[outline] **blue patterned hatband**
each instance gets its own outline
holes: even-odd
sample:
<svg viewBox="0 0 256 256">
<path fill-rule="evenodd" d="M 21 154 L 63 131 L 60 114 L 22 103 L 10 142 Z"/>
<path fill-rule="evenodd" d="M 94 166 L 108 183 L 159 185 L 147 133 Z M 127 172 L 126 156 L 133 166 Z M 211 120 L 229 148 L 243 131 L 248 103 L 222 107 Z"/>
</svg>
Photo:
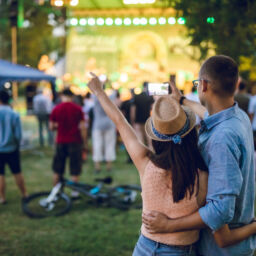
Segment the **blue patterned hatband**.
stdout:
<svg viewBox="0 0 256 256">
<path fill-rule="evenodd" d="M 159 138 L 160 139 L 168 141 L 172 141 L 176 144 L 181 144 L 182 142 L 182 140 L 181 136 L 185 133 L 187 132 L 190 127 L 190 121 L 186 112 L 185 112 L 187 116 L 185 125 L 183 127 L 177 134 L 171 135 L 162 134 L 157 131 L 154 126 L 152 121 L 151 119 L 152 130 L 155 136 Z"/>
</svg>

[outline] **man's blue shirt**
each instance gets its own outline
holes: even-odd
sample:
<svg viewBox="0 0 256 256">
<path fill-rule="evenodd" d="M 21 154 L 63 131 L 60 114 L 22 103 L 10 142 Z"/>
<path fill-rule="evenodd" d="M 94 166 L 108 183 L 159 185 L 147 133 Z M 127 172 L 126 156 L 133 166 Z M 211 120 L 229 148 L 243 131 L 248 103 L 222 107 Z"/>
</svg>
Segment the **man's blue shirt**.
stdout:
<svg viewBox="0 0 256 256">
<path fill-rule="evenodd" d="M 255 184 L 254 161 L 254 150 L 252 129 L 248 116 L 235 104 L 234 106 L 211 116 L 206 115 L 206 117 L 201 123 L 202 125 L 199 134 L 199 141 L 198 146 L 204 160 L 209 169 L 208 188 L 207 196 L 206 200 L 207 204 L 198 211 L 204 223 L 211 229 L 202 230 L 200 244 L 200 250 L 202 254 L 206 256 L 239 255 L 251 255 L 252 251 L 256 246 L 256 238 L 252 237 L 236 245 L 222 249 L 218 247 L 213 238 L 212 232 L 218 229 L 225 224 L 229 224 L 230 228 L 239 226 L 250 223 L 254 217 L 254 188 Z"/>
<path fill-rule="evenodd" d="M 21 125 L 20 119 L 18 114 L 13 111 L 9 106 L 5 105 L 1 105 L 0 108 L 0 153 L 7 153 L 12 152 L 18 149 L 21 139 L 22 134 Z"/>
</svg>

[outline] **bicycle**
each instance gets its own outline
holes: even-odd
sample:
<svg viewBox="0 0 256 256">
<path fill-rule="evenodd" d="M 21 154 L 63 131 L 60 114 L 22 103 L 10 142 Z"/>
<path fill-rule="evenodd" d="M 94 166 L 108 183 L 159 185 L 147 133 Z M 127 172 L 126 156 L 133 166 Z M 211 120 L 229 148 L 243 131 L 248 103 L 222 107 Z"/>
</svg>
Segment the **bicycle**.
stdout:
<svg viewBox="0 0 256 256">
<path fill-rule="evenodd" d="M 70 194 L 67 190 L 79 192 L 82 197 L 89 199 L 89 202 L 98 205 L 109 207 L 113 207 L 124 210 L 132 209 L 140 209 L 142 206 L 141 191 L 141 187 L 137 185 L 123 185 L 112 187 L 105 186 L 105 184 L 112 184 L 112 177 L 107 177 L 103 179 L 95 179 L 96 182 L 100 182 L 96 186 L 88 184 L 74 182 L 61 177 L 60 182 L 53 187 L 51 191 L 34 193 L 27 197 L 22 203 L 23 212 L 28 216 L 32 218 L 42 218 L 52 216 L 60 216 L 65 214 L 72 208 L 72 200 Z"/>
</svg>

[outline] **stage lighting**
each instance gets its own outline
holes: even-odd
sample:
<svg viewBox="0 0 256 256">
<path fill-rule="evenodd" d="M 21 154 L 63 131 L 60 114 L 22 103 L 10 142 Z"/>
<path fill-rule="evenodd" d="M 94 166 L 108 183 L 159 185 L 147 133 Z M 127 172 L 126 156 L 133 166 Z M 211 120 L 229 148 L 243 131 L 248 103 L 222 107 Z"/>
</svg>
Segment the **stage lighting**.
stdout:
<svg viewBox="0 0 256 256">
<path fill-rule="evenodd" d="M 186 19 L 184 17 L 180 17 L 179 19 L 178 17 L 178 24 L 181 24 L 182 25 L 186 23 Z"/>
<path fill-rule="evenodd" d="M 113 19 L 111 18 L 107 18 L 105 22 L 106 24 L 106 25 L 110 26 L 113 25 Z"/>
<path fill-rule="evenodd" d="M 97 18 L 96 23 L 96 24 L 100 26 L 104 25 L 104 19 L 102 18 Z"/>
<path fill-rule="evenodd" d="M 149 24 L 152 25 L 156 25 L 157 23 L 157 19 L 153 17 L 149 19 Z"/>
<path fill-rule="evenodd" d="M 95 18 L 88 18 L 88 25 L 93 26 L 96 24 Z"/>
<path fill-rule="evenodd" d="M 128 25 L 127 26 L 131 25 L 132 22 L 130 18 L 125 18 L 124 21 L 124 25 Z"/>
<path fill-rule="evenodd" d="M 122 19 L 120 18 L 116 18 L 115 21 L 115 25 L 119 25 L 118 26 L 122 25 Z"/>
<path fill-rule="evenodd" d="M 162 17 L 161 16 L 158 20 L 159 24 L 162 25 L 166 24 L 166 18 Z"/>
<path fill-rule="evenodd" d="M 138 18 L 134 18 L 133 21 L 134 26 L 135 25 L 139 25 L 140 23 L 140 19 Z"/>
<path fill-rule="evenodd" d="M 214 17 L 208 17 L 207 19 L 207 23 L 214 23 L 215 19 Z"/>
<path fill-rule="evenodd" d="M 78 25 L 78 19 L 76 18 L 71 18 L 70 21 L 70 25 L 74 26 Z"/>
<path fill-rule="evenodd" d="M 168 22 L 171 26 L 172 25 L 176 23 L 176 19 L 174 17 L 170 17 L 169 19 L 168 17 Z"/>
<path fill-rule="evenodd" d="M 69 6 L 77 6 L 79 4 L 79 0 L 71 0 L 69 4 L 71 5 Z"/>
<path fill-rule="evenodd" d="M 143 25 L 147 25 L 147 21 L 148 22 L 146 18 L 141 18 L 140 20 L 140 24 Z"/>
<path fill-rule="evenodd" d="M 87 25 L 87 19 L 83 18 L 82 17 L 79 21 L 79 23 L 82 27 L 83 26 Z"/>
</svg>

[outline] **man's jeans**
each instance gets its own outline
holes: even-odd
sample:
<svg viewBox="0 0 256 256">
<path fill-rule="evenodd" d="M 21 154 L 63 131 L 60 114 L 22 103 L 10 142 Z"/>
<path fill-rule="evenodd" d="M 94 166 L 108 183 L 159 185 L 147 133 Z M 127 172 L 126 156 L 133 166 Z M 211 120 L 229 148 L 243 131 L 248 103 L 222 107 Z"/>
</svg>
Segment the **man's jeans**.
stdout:
<svg viewBox="0 0 256 256">
<path fill-rule="evenodd" d="M 53 135 L 49 128 L 49 114 L 38 114 L 37 117 L 39 125 L 39 138 L 40 146 L 44 146 L 44 140 L 43 131 L 44 125 L 46 129 L 48 134 L 48 143 L 50 146 L 53 145 Z"/>
</svg>

